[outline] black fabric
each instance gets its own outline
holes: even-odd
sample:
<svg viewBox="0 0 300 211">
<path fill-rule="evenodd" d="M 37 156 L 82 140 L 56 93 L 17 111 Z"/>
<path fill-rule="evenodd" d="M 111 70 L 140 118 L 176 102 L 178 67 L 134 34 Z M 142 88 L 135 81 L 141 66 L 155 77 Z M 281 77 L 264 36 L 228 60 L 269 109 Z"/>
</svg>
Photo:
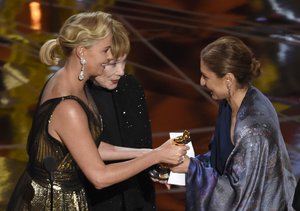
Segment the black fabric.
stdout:
<svg viewBox="0 0 300 211">
<path fill-rule="evenodd" d="M 119 121 L 117 116 L 115 107 L 113 97 L 112 91 L 99 87 L 92 86 L 92 95 L 99 112 L 101 115 L 103 123 L 103 131 L 100 137 L 100 139 L 114 145 L 121 146 L 122 146 L 122 144 L 119 127 Z"/>
<path fill-rule="evenodd" d="M 231 118 L 231 109 L 229 105 L 226 100 L 220 102 L 219 109 L 219 116 L 217 121 L 213 139 L 210 145 L 211 155 L 211 163 L 213 168 L 217 170 L 219 174 L 223 174 L 224 168 L 225 165 L 228 157 L 232 151 L 234 147 L 234 146 L 231 142 L 230 134 Z"/>
<path fill-rule="evenodd" d="M 119 81 L 117 89 L 113 90 L 107 90 L 94 85 L 91 81 L 87 84 L 97 106 L 98 110 L 102 117 L 103 123 L 103 131 L 101 140 L 114 145 L 137 148 L 152 148 L 152 141 L 151 128 L 143 89 L 139 82 L 132 75 L 125 75 Z M 91 210 L 112 210 L 116 211 L 120 210 L 124 211 L 143 210 L 155 210 L 155 192 L 154 186 L 148 175 L 147 170 L 125 181 L 101 190 L 97 190 L 88 182 L 86 188 Z"/>
<path fill-rule="evenodd" d="M 88 210 L 88 205 L 83 185 L 79 174 L 80 170 L 67 148 L 64 144 L 50 135 L 48 131 L 48 124 L 51 124 L 51 116 L 56 107 L 65 100 L 74 100 L 83 108 L 86 113 L 92 137 L 95 141 L 95 145 L 99 146 L 100 137 L 102 125 L 98 116 L 94 115 L 93 111 L 81 100 L 77 97 L 71 95 L 62 97 L 49 99 L 39 106 L 35 113 L 27 144 L 29 160 L 28 164 L 24 172 L 19 179 L 7 206 L 7 210 L 50 210 L 50 204 L 53 205 L 53 210 Z M 50 180 L 49 179 L 49 173 L 45 168 L 44 161 L 47 156 L 53 157 L 57 164 L 53 170 L 53 183 L 57 188 L 54 192 L 55 199 L 52 203 L 49 193 Z"/>
<path fill-rule="evenodd" d="M 294 196 L 293 201 L 293 205 L 292 203 L 293 208 L 297 211 L 300 211 L 300 179 L 299 179 L 296 187 Z"/>
</svg>

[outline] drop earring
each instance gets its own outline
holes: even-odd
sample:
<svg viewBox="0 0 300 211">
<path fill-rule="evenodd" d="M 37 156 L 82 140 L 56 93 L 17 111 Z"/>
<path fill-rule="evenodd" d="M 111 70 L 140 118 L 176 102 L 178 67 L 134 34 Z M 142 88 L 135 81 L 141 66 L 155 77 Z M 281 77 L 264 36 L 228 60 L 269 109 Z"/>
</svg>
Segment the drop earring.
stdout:
<svg viewBox="0 0 300 211">
<path fill-rule="evenodd" d="M 79 74 L 78 78 L 81 82 L 84 78 L 84 73 L 86 61 L 85 59 L 81 57 L 80 59 L 81 69 L 80 74 Z"/>
<path fill-rule="evenodd" d="M 227 86 L 228 98 L 232 97 L 231 96 L 231 88 L 230 90 L 231 87 L 229 83 L 226 84 Z"/>
</svg>

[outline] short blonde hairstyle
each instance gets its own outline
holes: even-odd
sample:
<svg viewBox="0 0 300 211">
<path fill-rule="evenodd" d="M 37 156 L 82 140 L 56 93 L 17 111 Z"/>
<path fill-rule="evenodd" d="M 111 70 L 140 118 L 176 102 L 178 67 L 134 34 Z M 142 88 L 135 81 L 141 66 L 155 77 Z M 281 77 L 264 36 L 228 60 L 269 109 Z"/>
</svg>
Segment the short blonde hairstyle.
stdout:
<svg viewBox="0 0 300 211">
<path fill-rule="evenodd" d="M 129 34 L 127 30 L 125 28 L 122 23 L 116 20 L 113 20 L 112 29 L 112 40 L 111 51 L 114 59 L 117 59 L 125 55 L 128 55 L 130 50 L 130 43 Z"/>
</svg>

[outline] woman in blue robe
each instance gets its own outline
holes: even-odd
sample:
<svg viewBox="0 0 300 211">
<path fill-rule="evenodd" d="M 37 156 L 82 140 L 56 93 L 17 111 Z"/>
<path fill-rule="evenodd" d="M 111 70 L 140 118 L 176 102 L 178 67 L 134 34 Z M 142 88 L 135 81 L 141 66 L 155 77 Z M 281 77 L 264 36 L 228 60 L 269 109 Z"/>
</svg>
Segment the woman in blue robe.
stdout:
<svg viewBox="0 0 300 211">
<path fill-rule="evenodd" d="M 252 52 L 242 41 L 235 37 L 227 36 L 218 39 L 207 46 L 201 52 L 201 74 L 200 84 L 210 92 L 213 99 L 219 101 L 219 113 L 213 137 L 210 144 L 208 153 L 191 158 L 186 157 L 183 163 L 173 168 L 172 172 L 186 172 L 186 210 L 196 211 L 231 210 L 293 210 L 292 205 L 293 194 L 295 190 L 296 182 L 292 172 L 289 158 L 281 132 L 277 114 L 270 101 L 256 88 L 250 84 L 251 80 L 260 75 L 260 63 L 254 56 Z"/>
</svg>

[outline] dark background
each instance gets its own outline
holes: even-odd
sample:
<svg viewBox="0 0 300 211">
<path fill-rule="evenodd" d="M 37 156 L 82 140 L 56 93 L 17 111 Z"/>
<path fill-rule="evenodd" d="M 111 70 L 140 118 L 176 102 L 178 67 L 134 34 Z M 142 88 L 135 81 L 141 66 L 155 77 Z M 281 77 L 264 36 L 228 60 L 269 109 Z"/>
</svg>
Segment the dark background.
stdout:
<svg viewBox="0 0 300 211">
<path fill-rule="evenodd" d="M 218 106 L 199 85 L 199 53 L 203 46 L 223 35 L 232 35 L 237 36 L 250 46 L 263 64 L 263 75 L 253 83 L 272 100 L 281 122 L 282 130 L 291 158 L 296 178 L 300 177 L 300 105 L 300 7 L 300 2 L 296 0 L 151 0 L 132 1 L 128 0 L 113 1 L 109 0 L 83 0 L 79 1 L 63 0 L 44 1 L 16 0 L 0 0 L 0 165 L 0 208 L 4 208 L 12 189 L 27 160 L 25 149 L 27 136 L 31 125 L 32 113 L 36 105 L 38 95 L 44 82 L 58 67 L 46 67 L 39 62 L 38 54 L 40 46 L 48 39 L 54 37 L 62 24 L 70 15 L 83 11 L 103 10 L 111 13 L 124 23 L 130 33 L 132 49 L 128 59 L 127 72 L 136 76 L 144 87 L 152 125 L 154 147 L 166 140 L 170 131 L 175 132 L 186 129 L 190 130 L 196 154 L 206 151 L 214 126 Z M 184 187 L 173 187 L 169 192 L 164 186 L 156 184 L 158 210 L 184 210 Z"/>
</svg>

